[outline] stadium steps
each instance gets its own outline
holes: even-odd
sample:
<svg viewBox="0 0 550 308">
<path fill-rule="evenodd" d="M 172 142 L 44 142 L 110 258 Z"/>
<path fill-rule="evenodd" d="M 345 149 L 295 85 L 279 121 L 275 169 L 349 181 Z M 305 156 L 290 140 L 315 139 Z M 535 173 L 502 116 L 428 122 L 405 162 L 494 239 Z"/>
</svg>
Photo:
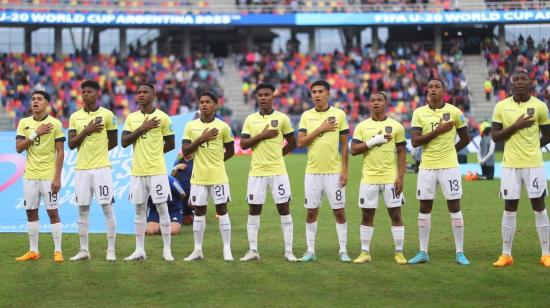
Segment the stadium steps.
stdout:
<svg viewBox="0 0 550 308">
<path fill-rule="evenodd" d="M 470 109 L 472 116 L 478 120 L 491 119 L 494 106 L 494 101 L 491 99 L 490 101 L 486 101 L 485 94 L 483 88 L 483 84 L 488 75 L 488 70 L 482 55 L 463 55 L 464 65 L 464 72 L 470 93 L 471 97 L 471 102 Z"/>
<path fill-rule="evenodd" d="M 458 5 L 459 9 L 464 10 L 485 10 L 486 8 L 485 1 L 475 0 L 460 0 L 459 4 Z"/>
<path fill-rule="evenodd" d="M 233 58 L 229 57 L 224 60 L 224 74 L 219 77 L 224 90 L 224 96 L 226 99 L 226 107 L 232 110 L 232 119 L 238 121 L 244 121 L 246 116 L 254 112 L 254 103 L 250 101 L 248 104 L 244 104 L 244 100 L 242 92 L 242 81 L 240 75 Z"/>
<path fill-rule="evenodd" d="M 0 113 L 0 131 L 5 131 L 14 130 L 14 122 L 13 118 L 9 117 L 3 110 Z"/>
</svg>

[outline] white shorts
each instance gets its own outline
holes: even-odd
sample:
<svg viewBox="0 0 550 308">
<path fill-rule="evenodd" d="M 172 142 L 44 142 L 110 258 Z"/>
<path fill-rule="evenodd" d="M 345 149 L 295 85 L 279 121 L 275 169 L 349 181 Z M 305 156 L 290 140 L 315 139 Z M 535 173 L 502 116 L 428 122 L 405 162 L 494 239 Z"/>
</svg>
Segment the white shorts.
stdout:
<svg viewBox="0 0 550 308">
<path fill-rule="evenodd" d="M 40 200 L 41 195 L 44 201 L 45 206 L 47 210 L 52 210 L 58 208 L 58 194 L 52 192 L 51 183 L 52 185 L 52 180 L 34 180 L 24 179 L 23 182 L 24 206 L 26 210 L 34 210 L 39 208 Z"/>
<path fill-rule="evenodd" d="M 113 202 L 113 190 L 111 168 L 97 168 L 99 169 L 79 170 L 75 170 L 75 200 L 77 205 L 90 205 L 92 200 L 92 193 L 99 204 L 109 204 Z"/>
<path fill-rule="evenodd" d="M 445 169 L 420 169 L 418 174 L 417 183 L 417 200 L 431 200 L 435 199 L 436 193 L 436 188 L 438 183 L 442 190 L 444 196 L 446 200 L 453 200 L 460 199 L 462 196 L 461 176 L 459 168 L 449 168 Z"/>
<path fill-rule="evenodd" d="M 378 202 L 380 193 L 382 193 L 384 198 L 385 203 L 387 208 L 399 207 L 404 204 L 404 198 L 402 193 L 396 196 L 395 191 L 394 184 L 361 184 L 359 192 L 359 208 L 367 208 L 374 209 L 378 207 Z"/>
<path fill-rule="evenodd" d="M 524 183 L 529 199 L 538 198 L 546 195 L 547 187 L 547 181 L 544 168 L 543 167 L 535 168 L 509 168 L 503 167 L 502 171 L 500 191 L 500 196 L 506 200 L 516 200 L 520 199 L 521 187 L 522 182 Z"/>
<path fill-rule="evenodd" d="M 271 193 L 275 204 L 282 204 L 290 201 L 291 197 L 291 189 L 288 176 L 286 175 L 276 175 L 274 176 L 251 176 L 248 178 L 247 195 L 247 200 L 249 204 L 264 204 L 266 199 L 266 193 L 268 185 L 271 187 Z"/>
<path fill-rule="evenodd" d="M 147 204 L 149 196 L 150 196 L 155 204 L 166 202 L 172 199 L 171 192 L 167 175 L 154 175 L 152 176 L 131 176 L 130 181 L 130 191 L 129 198 L 132 203 L 137 204 Z"/>
<path fill-rule="evenodd" d="M 206 206 L 208 203 L 208 197 L 211 196 L 213 200 L 216 205 L 230 202 L 230 190 L 228 184 L 202 185 L 198 185 L 192 184 L 190 190 L 190 196 L 191 204 L 195 206 Z"/>
<path fill-rule="evenodd" d="M 345 187 L 340 187 L 340 173 L 332 174 L 311 174 L 305 173 L 305 208 L 311 209 L 321 207 L 323 192 L 325 193 L 332 209 L 340 209 L 345 207 Z"/>
</svg>

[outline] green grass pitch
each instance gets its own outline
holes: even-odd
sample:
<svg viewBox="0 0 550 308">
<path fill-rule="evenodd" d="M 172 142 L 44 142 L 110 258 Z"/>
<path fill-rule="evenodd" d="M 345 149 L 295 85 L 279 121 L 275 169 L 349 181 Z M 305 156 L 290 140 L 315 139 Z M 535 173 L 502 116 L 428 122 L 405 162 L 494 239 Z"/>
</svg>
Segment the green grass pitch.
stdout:
<svg viewBox="0 0 550 308">
<path fill-rule="evenodd" d="M 59 307 L 142 306 L 357 306 L 363 305 L 388 306 L 547 306 L 550 288 L 548 282 L 550 270 L 539 265 L 540 250 L 532 211 L 527 201 L 521 201 L 514 247 L 515 265 L 499 270 L 490 266 L 501 252 L 500 227 L 503 206 L 497 195 L 499 181 L 477 182 L 463 182 L 464 190 L 462 205 L 465 221 L 465 252 L 472 264 L 466 267 L 457 265 L 454 260 L 454 244 L 449 215 L 440 192 L 434 205 L 430 243 L 430 263 L 416 266 L 394 264 L 393 247 L 388 214 L 381 205 L 375 219 L 375 231 L 371 246 L 372 264 L 343 264 L 338 261 L 338 244 L 334 219 L 326 200 L 320 211 L 317 241 L 317 262 L 305 264 L 288 264 L 283 259 L 283 241 L 278 214 L 271 200 L 264 206 L 259 237 L 260 262 L 244 263 L 237 260 L 247 251 L 246 223 L 248 207 L 245 202 L 249 157 L 235 157 L 227 163 L 233 200 L 229 209 L 232 225 L 232 246 L 235 262 L 229 263 L 222 261 L 222 246 L 213 206 L 208 209 L 204 246 L 205 260 L 188 264 L 181 260 L 193 250 L 192 226 L 184 226 L 182 234 L 172 238 L 172 250 L 177 262 L 169 263 L 162 261 L 162 242 L 160 237 L 146 237 L 147 261 L 127 263 L 122 261 L 111 263 L 105 261 L 106 238 L 104 234 L 93 234 L 90 239 L 92 260 L 86 262 L 54 264 L 52 257 L 53 245 L 50 234 L 42 234 L 39 241 L 43 259 L 36 262 L 18 263 L 13 259 L 28 250 L 27 234 L 0 234 L 0 307 L 51 306 Z M 303 181 L 306 155 L 294 155 L 286 158 L 293 191 L 292 212 L 294 223 L 294 252 L 299 257 L 306 251 L 303 198 Z M 350 171 L 347 189 L 348 250 L 354 259 L 360 252 L 359 227 L 361 218 L 357 198 L 361 170 L 361 157 L 352 157 L 350 161 Z M 403 209 L 405 225 L 405 256 L 410 259 L 418 249 L 417 217 L 418 205 L 415 195 L 416 175 L 407 173 L 405 185 L 406 204 Z M 134 236 L 119 235 L 117 239 L 117 256 L 120 261 L 134 250 Z M 63 239 L 64 256 L 67 260 L 78 251 L 78 234 L 64 234 Z"/>
</svg>

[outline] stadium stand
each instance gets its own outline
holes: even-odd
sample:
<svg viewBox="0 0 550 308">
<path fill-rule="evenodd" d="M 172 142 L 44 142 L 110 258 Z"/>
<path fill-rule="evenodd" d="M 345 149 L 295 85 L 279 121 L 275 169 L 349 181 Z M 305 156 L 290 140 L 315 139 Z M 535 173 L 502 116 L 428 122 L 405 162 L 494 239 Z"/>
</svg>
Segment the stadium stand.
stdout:
<svg viewBox="0 0 550 308">
<path fill-rule="evenodd" d="M 52 112 L 59 118 L 66 122 L 70 114 L 82 105 L 78 90 L 81 80 L 92 79 L 99 81 L 103 89 L 100 100 L 102 105 L 111 109 L 121 118 L 137 108 L 134 97 L 137 85 L 143 81 L 156 82 L 158 107 L 171 115 L 193 109 L 197 93 L 206 89 L 219 93 L 223 105 L 223 89 L 219 83 L 217 70 L 209 55 L 196 53 L 191 57 L 182 59 L 172 56 L 163 56 L 157 55 L 145 57 L 133 55 L 124 60 L 112 55 L 102 55 L 96 56 L 78 55 L 68 56 L 58 60 L 49 55 L 5 54 L 0 54 L 0 100 L 8 115 L 17 119 L 24 117 L 29 110 L 31 90 L 44 89 L 52 94 Z M 230 115 L 230 110 L 222 109 L 224 115 Z"/>
</svg>

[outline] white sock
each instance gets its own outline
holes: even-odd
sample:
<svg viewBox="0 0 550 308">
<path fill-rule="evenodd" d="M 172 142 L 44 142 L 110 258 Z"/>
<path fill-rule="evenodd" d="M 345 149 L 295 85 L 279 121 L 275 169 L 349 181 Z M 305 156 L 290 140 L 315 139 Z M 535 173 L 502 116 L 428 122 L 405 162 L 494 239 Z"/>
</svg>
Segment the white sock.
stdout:
<svg viewBox="0 0 550 308">
<path fill-rule="evenodd" d="M 27 223 L 28 227 L 28 232 L 30 248 L 30 251 L 39 252 L 38 248 L 39 230 L 40 228 L 39 221 L 32 221 L 34 222 L 29 222 Z"/>
<path fill-rule="evenodd" d="M 89 218 L 90 206 L 89 204 L 87 205 L 80 205 L 79 208 L 79 220 L 77 221 L 78 225 L 79 234 L 80 242 L 80 249 L 84 250 L 89 251 L 89 241 L 88 237 L 89 229 Z"/>
<path fill-rule="evenodd" d="M 62 224 L 60 223 L 53 223 L 55 224 L 51 224 L 51 230 L 54 243 L 54 250 L 57 251 L 61 252 L 62 230 Z"/>
<path fill-rule="evenodd" d="M 285 252 L 292 252 L 293 248 L 293 222 L 291 214 L 287 214 L 289 215 L 281 215 L 280 218 L 281 223 L 281 227 L 283 234 L 285 246 Z"/>
<path fill-rule="evenodd" d="M 543 256 L 550 255 L 549 246 L 549 220 L 546 208 L 542 211 L 538 212 L 539 211 L 534 211 L 536 224 L 536 228 L 538 233 L 542 254 Z"/>
<path fill-rule="evenodd" d="M 111 207 L 113 207 L 111 203 L 107 203 L 109 204 L 102 204 L 103 213 L 104 213 L 107 232 L 108 246 L 108 250 L 115 250 L 116 230 L 116 221 L 115 214 Z"/>
<path fill-rule="evenodd" d="M 164 203 L 155 204 L 157 211 L 159 215 L 159 220 L 160 228 L 164 246 L 164 249 L 170 249 L 171 247 L 171 222 L 168 210 L 168 206 L 166 202 L 162 202 Z"/>
<path fill-rule="evenodd" d="M 374 227 L 362 225 L 361 224 L 360 229 L 361 250 L 365 252 L 369 252 L 371 240 L 373 235 Z"/>
<path fill-rule="evenodd" d="M 404 236 L 405 227 L 403 226 L 391 226 L 392 235 L 393 237 L 396 251 L 402 252 L 403 250 Z"/>
<path fill-rule="evenodd" d="M 308 252 L 315 253 L 315 241 L 317 230 L 317 222 L 313 222 L 315 223 L 306 223 L 306 238 L 307 242 Z"/>
<path fill-rule="evenodd" d="M 451 220 L 455 243 L 456 252 L 458 253 L 463 252 L 464 227 L 464 223 L 463 216 L 461 212 L 462 211 L 459 211 L 455 213 L 450 213 Z"/>
<path fill-rule="evenodd" d="M 146 204 L 140 203 L 142 204 L 136 204 L 135 207 L 136 211 L 135 216 L 135 222 L 134 220 L 135 225 L 136 247 L 136 251 L 144 251 L 144 245 L 146 225 Z"/>
<path fill-rule="evenodd" d="M 224 249 L 230 249 L 231 241 L 231 224 L 228 213 L 224 214 L 226 215 L 220 215 L 219 218 L 219 228 L 222 238 Z"/>
<path fill-rule="evenodd" d="M 506 255 L 511 256 L 513 241 L 515 233 L 516 225 L 516 212 L 504 211 L 502 221 L 502 227 L 501 231 L 503 243 L 502 254 Z"/>
<path fill-rule="evenodd" d="M 419 235 L 420 249 L 421 251 L 428 252 L 428 247 L 430 231 L 431 223 L 431 213 L 426 214 L 422 213 L 419 213 L 418 218 Z"/>
<path fill-rule="evenodd" d="M 205 230 L 206 224 L 205 216 L 198 216 L 194 216 L 193 224 L 194 240 L 195 250 L 202 250 L 202 243 Z"/>
<path fill-rule="evenodd" d="M 260 216 L 258 215 L 250 215 L 248 216 L 247 227 L 247 231 L 250 250 L 253 250 L 258 251 L 257 242 L 258 235 L 260 224 Z"/>
<path fill-rule="evenodd" d="M 336 223 L 337 237 L 338 235 L 339 245 L 339 252 L 342 253 L 347 253 L 347 222 L 346 222 L 342 224 Z"/>
</svg>

